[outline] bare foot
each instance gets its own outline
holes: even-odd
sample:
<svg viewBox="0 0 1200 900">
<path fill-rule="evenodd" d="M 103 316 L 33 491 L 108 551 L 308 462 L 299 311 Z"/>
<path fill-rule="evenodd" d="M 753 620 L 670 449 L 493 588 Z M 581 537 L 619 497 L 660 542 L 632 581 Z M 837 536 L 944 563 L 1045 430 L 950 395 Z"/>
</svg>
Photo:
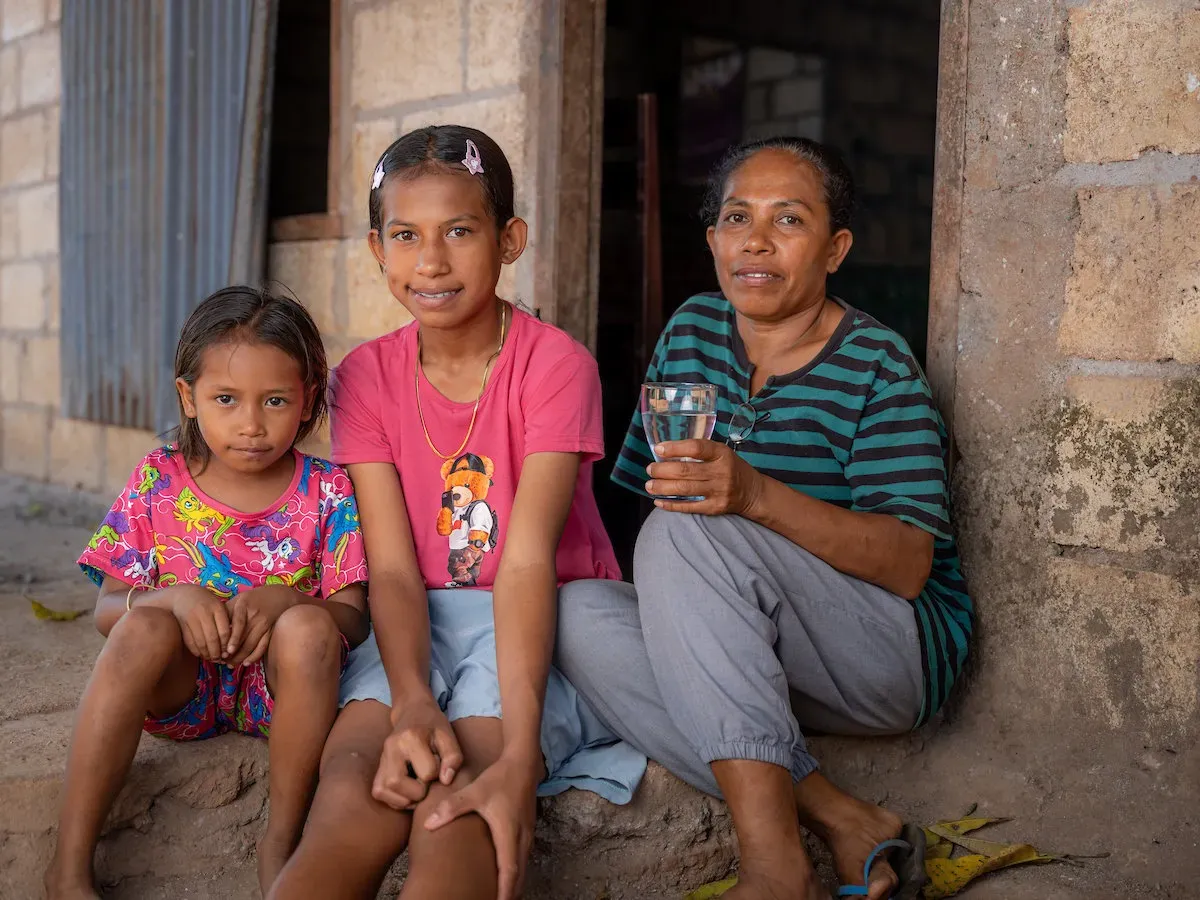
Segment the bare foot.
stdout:
<svg viewBox="0 0 1200 900">
<path fill-rule="evenodd" d="M 297 842 L 290 839 L 274 837 L 269 831 L 257 844 L 257 864 L 259 884 L 262 897 L 267 896 L 273 884 L 293 853 Z"/>
<path fill-rule="evenodd" d="M 86 874 L 74 877 L 67 876 L 56 871 L 53 867 L 45 873 L 44 884 L 47 900 L 101 900 L 100 896 L 92 882 L 90 874 Z"/>
<path fill-rule="evenodd" d="M 862 885 L 863 869 L 867 859 L 878 844 L 899 835 L 903 822 L 896 816 L 883 809 L 862 804 L 874 814 L 864 814 L 857 821 L 817 833 L 831 850 L 840 884 Z M 879 856 L 875 861 L 869 874 L 869 900 L 886 900 L 899 884 L 899 878 L 885 857 Z"/>
<path fill-rule="evenodd" d="M 840 884 L 861 885 L 865 862 L 879 843 L 899 836 L 904 822 L 894 813 L 860 800 L 838 789 L 817 772 L 796 783 L 795 790 L 801 821 L 830 848 Z M 899 878 L 883 856 L 876 859 L 869 876 L 869 900 L 886 900 L 899 884 Z"/>
</svg>

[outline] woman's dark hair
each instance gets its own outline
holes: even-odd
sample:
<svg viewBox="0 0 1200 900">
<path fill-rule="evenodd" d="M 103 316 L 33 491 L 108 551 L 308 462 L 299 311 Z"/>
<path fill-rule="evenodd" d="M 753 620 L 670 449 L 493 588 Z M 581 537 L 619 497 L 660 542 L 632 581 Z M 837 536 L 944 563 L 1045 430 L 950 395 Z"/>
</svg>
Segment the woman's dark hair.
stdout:
<svg viewBox="0 0 1200 900">
<path fill-rule="evenodd" d="M 382 206 L 381 189 L 388 179 L 395 177 L 410 179 L 431 172 L 471 172 L 463 163 L 468 154 L 467 141 L 472 141 L 478 150 L 483 172 L 472 177 L 477 178 L 489 211 L 499 229 L 515 216 L 513 178 L 510 166 L 501 148 L 485 133 L 473 128 L 457 125 L 435 125 L 415 130 L 401 137 L 388 147 L 379 160 L 373 175 L 373 186 L 369 195 L 369 214 L 370 228 L 377 231 L 382 229 Z"/>
<path fill-rule="evenodd" d="M 261 344 L 276 347 L 295 359 L 300 365 L 305 386 L 313 398 L 310 417 L 301 424 L 293 444 L 300 443 L 319 425 L 325 415 L 328 368 L 325 351 L 318 328 L 305 308 L 295 298 L 266 289 L 237 285 L 219 290 L 201 302 L 189 316 L 182 329 L 175 357 L 175 376 L 193 388 L 201 372 L 204 353 L 210 347 L 225 343 Z M 180 424 L 171 433 L 170 440 L 185 459 L 207 464 L 211 453 L 202 436 L 197 420 L 187 417 L 179 401 Z"/>
<path fill-rule="evenodd" d="M 855 189 L 853 177 L 841 154 L 832 147 L 807 138 L 781 136 L 747 142 L 730 148 L 722 157 L 710 175 L 701 209 L 701 216 L 706 225 L 715 225 L 723 200 L 728 180 L 741 165 L 757 153 L 768 150 L 784 151 L 813 166 L 820 176 L 829 213 L 831 234 L 850 226 L 855 202 Z"/>
</svg>

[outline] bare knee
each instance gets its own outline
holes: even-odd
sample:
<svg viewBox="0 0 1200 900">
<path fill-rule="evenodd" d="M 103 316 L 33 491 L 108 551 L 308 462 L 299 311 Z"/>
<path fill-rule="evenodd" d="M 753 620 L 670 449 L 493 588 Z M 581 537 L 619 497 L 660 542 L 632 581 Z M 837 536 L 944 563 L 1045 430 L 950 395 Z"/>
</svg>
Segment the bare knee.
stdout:
<svg viewBox="0 0 1200 900">
<path fill-rule="evenodd" d="M 326 756 L 320 763 L 320 780 L 317 788 L 323 800 L 329 800 L 332 808 L 344 811 L 348 818 L 353 818 L 352 811 L 356 809 L 360 810 L 379 803 L 371 795 L 371 787 L 379 762 L 378 758 L 371 758 L 357 751 L 348 751 Z"/>
<path fill-rule="evenodd" d="M 401 815 L 373 797 L 372 788 L 379 761 L 379 756 L 348 749 L 327 754 L 321 761 L 317 792 L 310 815 L 309 828 L 326 834 L 336 833 L 360 843 L 374 844 L 377 840 L 399 852 L 407 838 L 407 826 L 397 820 L 393 824 L 393 817 Z"/>
<path fill-rule="evenodd" d="M 366 753 L 360 750 L 345 749 L 326 754 L 320 762 L 319 775 L 322 786 L 328 783 L 334 789 L 345 792 L 360 789 L 369 797 L 374 778 L 379 765 L 379 756 Z"/>
<path fill-rule="evenodd" d="M 335 673 L 340 666 L 340 639 L 338 629 L 331 615 L 321 607 L 309 604 L 299 604 L 284 611 L 275 624 L 269 647 L 269 658 L 274 668 L 291 673 L 319 676 Z"/>
<path fill-rule="evenodd" d="M 123 667 L 149 664 L 159 667 L 183 648 L 182 632 L 174 614 L 169 611 L 154 607 L 140 606 L 127 611 L 115 624 L 109 634 L 101 660 L 110 660 Z"/>
</svg>

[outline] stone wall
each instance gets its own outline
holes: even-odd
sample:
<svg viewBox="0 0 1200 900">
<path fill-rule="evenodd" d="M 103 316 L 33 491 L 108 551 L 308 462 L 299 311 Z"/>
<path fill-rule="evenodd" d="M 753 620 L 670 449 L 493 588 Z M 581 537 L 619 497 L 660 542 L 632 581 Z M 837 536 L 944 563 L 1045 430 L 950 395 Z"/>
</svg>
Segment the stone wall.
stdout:
<svg viewBox="0 0 1200 900">
<path fill-rule="evenodd" d="M 401 133 L 426 124 L 453 122 L 485 129 L 506 150 L 515 174 L 518 213 L 531 221 L 531 244 L 520 264 L 504 270 L 501 295 L 543 305 L 550 319 L 558 314 L 545 283 L 554 281 L 538 263 L 539 248 L 548 242 L 538 222 L 554 214 L 537 187 L 546 180 L 547 160 L 538 158 L 538 120 L 557 121 L 539 113 L 544 83 L 537 70 L 544 53 L 543 4 L 526 0 L 345 0 L 339 4 L 340 56 L 335 58 L 341 94 L 333 112 L 343 137 L 329 164 L 339 181 L 338 238 L 272 244 L 267 273 L 293 290 L 312 311 L 326 339 L 331 362 L 338 362 L 352 346 L 402 325 L 408 316 L 388 291 L 367 246 L 367 196 L 373 167 L 380 153 Z M 119 491 L 134 464 L 156 441 L 146 432 L 60 418 L 58 178 L 60 80 L 59 0 L 0 0 L 0 337 L 0 469 L 106 493 Z M 324 436 L 317 436 L 310 449 L 324 452 Z"/>
<path fill-rule="evenodd" d="M 60 0 L 2 0 L 0 7 L 0 375 L 0 465 L 6 471 L 39 479 L 55 478 L 93 490 L 118 490 L 151 441 L 144 432 L 68 420 L 60 417 L 59 282 L 59 208 L 58 197 L 61 72 L 59 28 Z"/>
<path fill-rule="evenodd" d="M 510 0 L 463 0 L 449 4 L 438 0 L 384 0 L 380 2 L 343 3 L 341 77 L 346 93 L 338 114 L 344 139 L 341 156 L 331 161 L 331 169 L 339 179 L 344 237 L 329 240 L 276 243 L 270 247 L 269 275 L 292 288 L 311 309 L 325 337 L 331 364 L 339 361 L 352 346 L 403 325 L 410 317 L 389 292 L 367 244 L 367 201 L 372 173 L 379 156 L 400 134 L 428 124 L 455 123 L 480 128 L 497 140 L 513 165 L 518 214 L 529 219 L 535 237 L 537 209 L 530 106 L 537 101 L 531 70 L 536 64 L 537 4 Z M 531 258 L 538 250 L 535 244 L 516 267 L 505 267 L 500 295 L 530 302 L 534 292 Z"/>
<path fill-rule="evenodd" d="M 1094 773 L 1090 798 L 1074 797 L 1075 809 L 1108 810 L 1104 821 L 1087 821 L 1087 835 L 1109 845 L 1138 884 L 1180 885 L 1198 873 L 1193 844 L 1157 837 L 1197 794 L 1200 663 L 1200 438 L 1200 189 L 1200 11 L 1193 2 L 1035 1 L 1019 5 L 970 3 L 961 247 L 954 421 L 959 460 L 955 491 L 966 566 L 982 619 L 975 683 L 962 702 L 967 719 L 985 727 L 988 743 L 1003 744 L 1010 768 L 1037 767 L 1046 805 L 1075 768 Z M 1117 811 L 1146 804 L 1146 825 L 1127 832 Z"/>
</svg>

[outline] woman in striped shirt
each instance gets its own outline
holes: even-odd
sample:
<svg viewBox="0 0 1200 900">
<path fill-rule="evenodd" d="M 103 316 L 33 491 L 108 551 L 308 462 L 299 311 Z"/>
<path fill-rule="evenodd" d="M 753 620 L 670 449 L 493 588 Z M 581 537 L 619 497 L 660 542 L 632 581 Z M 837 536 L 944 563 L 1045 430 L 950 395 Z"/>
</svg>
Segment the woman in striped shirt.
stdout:
<svg viewBox="0 0 1200 900">
<path fill-rule="evenodd" d="M 719 389 L 714 438 L 649 446 L 639 414 L 635 413 L 612 479 L 654 499 L 656 508 L 639 533 L 633 585 L 601 584 L 559 611 L 558 665 L 615 732 L 689 782 L 728 801 L 741 848 L 740 881 L 727 898 L 828 898 L 806 855 L 798 826 L 802 823 L 830 845 L 844 895 L 915 899 L 923 882 L 923 836 L 894 814 L 851 797 L 823 778 L 800 729 L 847 735 L 897 734 L 921 725 L 942 705 L 965 660 L 974 616 L 949 525 L 945 431 L 920 368 L 901 336 L 826 293 L 826 281 L 851 251 L 852 178 L 836 152 L 810 140 L 779 138 L 733 148 L 715 172 L 704 211 L 721 292 L 694 297 L 679 309 L 660 338 L 646 381 L 712 383 Z"/>
</svg>

